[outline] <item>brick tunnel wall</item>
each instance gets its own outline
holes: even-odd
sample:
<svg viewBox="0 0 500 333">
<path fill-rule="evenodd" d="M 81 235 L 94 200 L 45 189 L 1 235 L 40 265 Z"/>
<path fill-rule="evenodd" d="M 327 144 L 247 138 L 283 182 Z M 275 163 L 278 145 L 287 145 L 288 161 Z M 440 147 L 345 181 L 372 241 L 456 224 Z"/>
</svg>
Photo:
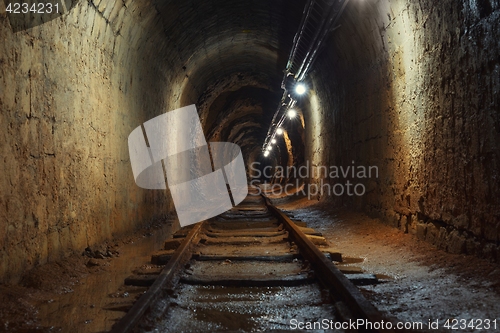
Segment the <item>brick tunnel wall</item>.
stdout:
<svg viewBox="0 0 500 333">
<path fill-rule="evenodd" d="M 0 197 L 0 281 L 16 282 L 26 270 L 36 265 L 60 258 L 134 229 L 170 212 L 172 207 L 164 192 L 140 189 L 135 185 L 129 160 L 127 141 L 129 133 L 136 127 L 153 116 L 164 112 L 168 104 L 165 89 L 173 89 L 165 84 L 164 69 L 148 55 L 148 45 L 159 45 L 153 34 L 148 41 L 143 41 L 155 13 L 139 7 L 132 1 L 87 2 L 82 0 L 66 15 L 30 29 L 13 33 L 2 1 L 0 12 L 0 146 L 2 151 Z"/>
<path fill-rule="evenodd" d="M 310 83 L 313 87 L 306 122 L 310 126 L 306 138 L 307 155 L 313 164 L 344 166 L 353 165 L 378 166 L 379 178 L 351 180 L 365 184 L 367 193 L 362 197 L 344 195 L 332 198 L 337 204 L 363 210 L 381 218 L 385 221 L 453 253 L 468 253 L 500 260 L 500 213 L 499 164 L 500 124 L 499 103 L 500 81 L 500 43 L 497 35 L 500 30 L 500 3 L 496 1 L 383 1 L 351 1 L 342 19 L 340 28 L 333 33 L 324 52 L 315 67 L 322 70 L 312 73 Z M 344 179 L 329 179 L 332 184 Z"/>
</svg>

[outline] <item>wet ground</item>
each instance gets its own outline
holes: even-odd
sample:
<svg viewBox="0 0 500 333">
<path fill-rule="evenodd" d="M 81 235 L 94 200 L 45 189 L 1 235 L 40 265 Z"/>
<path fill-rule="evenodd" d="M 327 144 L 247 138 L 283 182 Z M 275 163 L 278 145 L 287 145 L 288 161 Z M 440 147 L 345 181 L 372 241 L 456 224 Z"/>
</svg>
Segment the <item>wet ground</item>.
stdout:
<svg viewBox="0 0 500 333">
<path fill-rule="evenodd" d="M 343 268 L 376 274 L 382 280 L 380 284 L 360 287 L 368 298 L 382 311 L 401 322 L 422 322 L 426 328 L 429 322 L 439 320 L 439 330 L 424 330 L 431 332 L 500 332 L 500 265 L 470 256 L 448 254 L 414 237 L 361 214 L 334 210 L 327 204 L 314 204 L 300 200 L 280 207 L 294 212 L 294 216 L 323 234 L 344 257 Z M 88 266 L 89 259 L 78 255 L 61 262 L 43 266 L 31 273 L 27 286 L 0 286 L 0 332 L 97 332 L 109 330 L 115 318 L 121 317 L 120 304 L 128 304 L 145 289 L 137 288 L 135 294 L 129 289 L 123 289 L 123 280 L 137 267 L 147 264 L 153 251 L 161 248 L 170 226 L 164 228 L 141 232 L 125 242 L 118 242 L 119 257 L 98 260 L 98 266 Z M 213 327 L 203 326 L 208 330 L 238 330 L 243 327 L 283 329 L 284 323 L 294 318 L 305 319 L 326 316 L 331 309 L 317 297 L 322 292 L 311 285 L 294 287 L 248 288 L 237 292 L 230 287 L 210 287 L 186 285 L 168 316 L 184 316 L 201 321 L 210 317 Z M 469 328 L 450 330 L 444 328 L 445 321 L 454 319 L 497 320 L 497 329 L 481 330 Z M 290 303 L 290 294 L 303 293 L 305 303 L 299 306 Z M 224 320 L 230 311 L 240 313 L 241 324 Z M 249 300 L 253 301 L 253 313 L 260 314 L 251 316 L 240 305 Z M 269 311 L 260 306 L 271 298 L 277 306 Z M 165 323 L 164 328 L 174 331 L 183 327 L 170 327 Z M 206 267 L 207 271 L 213 271 L 214 267 Z M 290 266 L 282 269 L 298 269 Z"/>
<path fill-rule="evenodd" d="M 104 332 L 109 330 L 117 318 L 124 316 L 119 305 L 131 303 L 146 288 L 123 289 L 123 280 L 137 267 L 149 262 L 152 252 L 160 248 L 172 229 L 172 221 L 142 230 L 131 236 L 113 243 L 113 248 L 120 253 L 111 258 L 97 259 L 75 254 L 60 262 L 43 265 L 28 274 L 23 280 L 23 284 L 19 286 L 0 286 L 0 332 L 69 332 L 73 333 Z"/>
<path fill-rule="evenodd" d="M 293 210 L 294 216 L 319 231 L 344 255 L 344 266 L 357 267 L 367 272 L 376 274 L 382 283 L 374 285 L 360 287 L 364 292 L 365 296 L 375 304 L 379 310 L 383 311 L 400 322 L 422 323 L 425 329 L 416 331 L 441 332 L 500 332 L 500 265 L 470 256 L 450 254 L 436 248 L 429 244 L 362 214 L 350 212 L 340 212 L 326 203 L 313 205 L 305 200 L 299 200 L 293 203 L 281 205 L 280 208 Z M 439 330 L 429 329 L 429 319 L 434 325 L 438 319 Z M 453 330 L 444 327 L 446 321 L 450 324 L 458 323 Z M 485 330 L 488 319 L 491 328 Z M 496 318 L 496 330 L 493 322 Z"/>
<path fill-rule="evenodd" d="M 200 241 L 193 249 L 193 257 L 180 273 L 180 282 L 164 301 L 153 307 L 154 316 L 143 318 L 138 326 L 140 332 L 264 332 L 297 328 L 304 323 L 311 323 L 325 321 L 338 322 L 329 292 L 320 287 L 308 262 L 299 257 L 296 245 L 291 243 L 283 226 L 267 209 L 261 197 L 250 196 L 235 208 L 203 224 L 199 235 Z M 162 315 L 165 302 L 170 305 L 166 315 Z M 321 328 L 315 332 L 322 332 Z"/>
<path fill-rule="evenodd" d="M 326 318 L 334 320 L 333 314 L 334 310 L 327 295 L 323 295 L 321 291 L 316 284 L 291 287 L 252 287 L 200 286 L 182 285 L 177 292 L 179 296 L 169 311 L 168 316 L 162 320 L 158 327 L 150 332 L 222 332 L 226 331 L 237 332 L 267 332 L 273 330 L 285 330 L 290 329 L 290 323 L 299 322 L 313 322 Z"/>
</svg>

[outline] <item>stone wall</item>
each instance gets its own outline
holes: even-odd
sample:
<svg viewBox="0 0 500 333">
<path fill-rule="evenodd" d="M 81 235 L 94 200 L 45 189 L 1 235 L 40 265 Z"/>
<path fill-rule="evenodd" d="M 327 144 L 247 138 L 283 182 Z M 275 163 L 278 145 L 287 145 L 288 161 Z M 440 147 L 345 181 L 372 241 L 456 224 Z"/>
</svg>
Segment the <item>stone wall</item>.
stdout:
<svg viewBox="0 0 500 333">
<path fill-rule="evenodd" d="M 500 79 L 500 44 L 498 36 L 500 29 L 500 2 L 487 0 L 467 1 L 394 1 L 380 0 L 376 1 L 351 1 L 337 29 L 328 40 L 327 46 L 315 66 L 319 70 L 311 74 L 310 83 L 313 87 L 306 126 L 310 132 L 307 141 L 309 158 L 319 164 L 349 166 L 354 160 L 357 165 L 374 165 L 380 167 L 379 179 L 363 180 L 368 192 L 362 197 L 332 197 L 336 204 L 362 210 L 381 217 L 389 223 L 452 252 L 474 254 L 500 260 L 500 191 L 499 187 L 500 167 L 500 105 L 499 101 Z"/>
<path fill-rule="evenodd" d="M 167 111 L 193 103 L 200 103 L 206 134 L 214 133 L 217 118 L 209 113 L 211 106 L 205 103 L 234 92 L 235 87 L 223 85 L 228 78 L 258 78 L 266 75 L 265 84 L 253 85 L 270 91 L 258 94 L 264 107 L 241 109 L 243 117 L 258 109 L 265 123 L 274 90 L 272 82 L 281 77 L 305 1 L 164 1 L 160 3 L 126 0 L 73 1 L 67 14 L 29 29 L 13 29 L 0 1 L 0 148 L 2 153 L 0 187 L 0 282 L 17 282 L 25 270 L 130 231 L 154 218 L 174 213 L 168 192 L 138 189 L 133 181 L 127 147 L 127 135 L 141 123 Z M 452 1 L 350 1 L 339 28 L 332 33 L 308 83 L 312 89 L 307 105 L 303 105 L 305 154 L 315 165 L 378 165 L 380 177 L 366 181 L 367 194 L 362 197 L 338 197 L 334 202 L 374 213 L 397 226 L 455 252 L 464 252 L 494 257 L 500 237 L 499 156 L 499 38 L 499 2 L 495 0 Z M 239 142 L 250 155 L 258 152 L 266 127 L 251 119 L 236 128 L 237 119 L 224 117 L 236 131 L 227 137 Z M 254 92 L 242 84 L 241 91 L 253 96 Z"/>
<path fill-rule="evenodd" d="M 165 86 L 162 72 L 144 52 L 147 46 L 139 37 L 148 29 L 148 17 L 130 1 L 110 1 L 105 3 L 81 1 L 67 14 L 41 25 L 14 33 L 5 14 L 3 2 L 0 3 L 0 137 L 1 156 L 0 215 L 0 282 L 17 282 L 24 271 L 36 265 L 55 260 L 134 229 L 149 222 L 152 218 L 164 216 L 171 210 L 170 199 L 161 191 L 142 190 L 135 185 L 129 160 L 127 138 L 133 129 L 153 116 L 164 112 L 167 107 L 160 87 Z"/>
<path fill-rule="evenodd" d="M 250 2 L 242 0 L 221 1 L 217 0 L 152 1 L 130 0 L 64 0 L 68 12 L 45 23 L 19 19 L 13 28 L 11 18 L 6 15 L 4 1 L 0 1 L 0 145 L 2 153 L 0 196 L 0 281 L 16 282 L 25 270 L 49 260 L 56 260 L 70 253 L 132 230 L 154 218 L 175 213 L 168 191 L 141 190 L 134 184 L 128 155 L 127 138 L 130 132 L 145 121 L 163 113 L 197 102 L 206 135 L 213 134 L 220 122 L 223 136 L 240 144 L 247 155 L 256 154 L 261 143 L 262 124 L 267 125 L 263 108 L 279 102 L 279 92 L 274 100 L 297 25 L 300 21 L 305 0 L 298 0 L 291 3 L 284 0 Z M 210 102 L 231 95 L 234 100 L 240 92 L 256 99 L 256 108 L 236 103 L 234 108 L 211 108 Z M 240 86 L 226 84 L 236 80 Z M 235 113 L 230 117 L 225 115 L 234 109 Z"/>
</svg>

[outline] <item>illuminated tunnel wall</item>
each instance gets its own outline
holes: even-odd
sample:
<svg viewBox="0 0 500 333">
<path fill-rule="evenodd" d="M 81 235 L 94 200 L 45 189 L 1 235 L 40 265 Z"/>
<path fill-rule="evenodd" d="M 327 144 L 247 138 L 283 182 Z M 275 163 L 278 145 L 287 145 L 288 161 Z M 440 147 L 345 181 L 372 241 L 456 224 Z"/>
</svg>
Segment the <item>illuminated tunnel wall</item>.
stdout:
<svg viewBox="0 0 500 333">
<path fill-rule="evenodd" d="M 366 195 L 359 197 L 345 195 L 331 198 L 339 205 L 362 210 L 453 253 L 468 253 L 500 259 L 500 198 L 499 177 L 500 111 L 499 98 L 500 82 L 499 1 L 351 1 L 342 19 L 341 25 L 330 39 L 310 78 L 314 88 L 310 101 L 306 147 L 313 164 L 344 166 L 355 165 L 379 167 L 379 177 L 351 180 L 366 185 Z M 343 180 L 329 179 L 332 184 Z"/>
<path fill-rule="evenodd" d="M 26 270 L 128 232 L 153 220 L 175 214 L 169 193 L 141 189 L 134 184 L 126 141 L 129 133 L 140 124 L 164 112 L 196 102 L 208 141 L 230 141 L 241 145 L 247 163 L 259 159 L 259 151 L 281 95 L 280 83 L 294 36 L 306 1 L 151 1 L 94 0 L 74 2 L 66 15 L 26 30 L 14 31 L 0 1 L 0 145 L 2 152 L 0 198 L 0 280 L 16 282 Z M 367 182 L 366 196 L 330 198 L 337 204 L 370 212 L 453 251 L 463 251 L 494 257 L 499 239 L 499 189 L 498 184 L 499 100 L 499 5 L 499 1 L 397 1 L 351 0 L 337 30 L 331 34 L 307 82 L 311 90 L 301 106 L 306 130 L 297 130 L 278 158 L 279 164 L 309 160 L 314 164 L 335 165 L 361 164 L 379 166 L 380 176 Z"/>
</svg>

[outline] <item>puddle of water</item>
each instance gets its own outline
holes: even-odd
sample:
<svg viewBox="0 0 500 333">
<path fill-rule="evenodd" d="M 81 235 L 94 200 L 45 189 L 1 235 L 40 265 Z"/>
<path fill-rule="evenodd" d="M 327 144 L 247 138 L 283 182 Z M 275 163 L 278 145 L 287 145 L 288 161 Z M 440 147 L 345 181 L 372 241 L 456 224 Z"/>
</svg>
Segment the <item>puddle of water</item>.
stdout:
<svg viewBox="0 0 500 333">
<path fill-rule="evenodd" d="M 178 295 L 171 300 L 171 306 L 166 317 L 157 322 L 157 330 L 164 333 L 173 332 L 221 331 L 242 332 L 249 332 L 279 330 L 289 330 L 294 320 L 305 322 L 318 320 L 318 318 L 325 318 L 335 320 L 333 305 L 326 294 L 315 285 L 306 285 L 294 287 L 237 287 L 215 286 L 199 286 L 181 285 L 177 291 Z"/>
<path fill-rule="evenodd" d="M 91 274 L 81 279 L 79 284 L 73 287 L 73 292 L 60 295 L 53 300 L 40 304 L 37 310 L 40 323 L 45 327 L 54 327 L 63 332 L 79 333 L 100 332 L 109 331 L 116 320 L 123 316 L 124 312 L 115 310 L 120 308 L 120 304 L 129 304 L 143 291 L 129 292 L 116 292 L 123 287 L 124 279 L 132 274 L 132 270 L 139 266 L 150 262 L 151 253 L 161 248 L 172 227 L 168 224 L 156 231 L 153 236 L 135 239 L 133 243 L 121 246 L 119 250 L 121 255 L 109 261 L 109 265 L 106 270 Z"/>
</svg>

